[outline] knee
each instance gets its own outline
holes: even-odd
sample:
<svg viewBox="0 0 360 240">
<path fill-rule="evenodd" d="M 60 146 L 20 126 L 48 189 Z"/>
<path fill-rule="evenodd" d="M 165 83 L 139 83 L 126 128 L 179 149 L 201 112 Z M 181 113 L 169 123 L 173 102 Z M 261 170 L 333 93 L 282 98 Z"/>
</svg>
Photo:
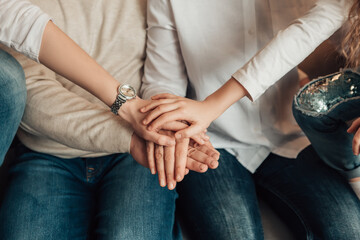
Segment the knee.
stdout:
<svg viewBox="0 0 360 240">
<path fill-rule="evenodd" d="M 18 109 L 24 109 L 26 101 L 26 90 L 25 77 L 24 72 L 21 66 L 16 59 L 6 52 L 0 50 L 0 59 L 1 63 L 0 70 L 0 90 L 1 88 L 0 97 L 0 104 L 3 110 L 10 108 L 8 107 L 13 108 L 14 106 Z"/>
</svg>

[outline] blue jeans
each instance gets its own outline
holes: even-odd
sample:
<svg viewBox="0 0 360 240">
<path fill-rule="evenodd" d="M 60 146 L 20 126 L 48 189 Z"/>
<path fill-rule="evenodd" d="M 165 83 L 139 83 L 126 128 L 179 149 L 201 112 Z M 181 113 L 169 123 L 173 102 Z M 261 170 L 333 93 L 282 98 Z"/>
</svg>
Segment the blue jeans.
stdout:
<svg viewBox="0 0 360 240">
<path fill-rule="evenodd" d="M 360 74 L 349 70 L 339 73 L 335 73 L 315 80 L 304 86 L 294 98 L 293 107 L 293 114 L 297 122 L 308 138 L 316 151 L 322 160 L 348 178 L 360 177 L 360 156 L 353 155 L 352 146 L 353 134 L 346 133 L 348 126 L 347 122 L 360 116 L 360 88 Z"/>
<path fill-rule="evenodd" d="M 25 78 L 23 70 L 19 63 L 9 54 L 2 50 L 0 50 L 0 135 L 1 133 L 0 142 L 0 167 L 3 162 L 5 155 L 8 150 L 11 143 L 15 135 L 21 120 L 24 110 L 26 102 L 26 91 Z"/>
<path fill-rule="evenodd" d="M 224 150 L 219 150 L 221 154 L 218 168 L 202 174 L 191 172 L 177 187 L 179 195 L 178 203 L 178 211 L 189 232 L 193 239 L 240 240 L 264 239 L 257 199 L 257 194 L 269 204 L 288 225 L 298 239 L 311 239 L 358 240 L 360 236 L 360 202 L 344 178 L 334 170 L 322 162 L 311 146 L 301 152 L 296 159 L 289 159 L 271 153 L 253 175 L 241 165 L 234 156 Z"/>
<path fill-rule="evenodd" d="M 94 158 L 85 158 L 63 159 L 49 155 L 31 151 L 25 147 L 21 147 L 19 156 L 14 163 L 10 166 L 9 179 L 10 184 L 0 211 L 0 239 L 17 240 L 51 240 L 105 239 L 112 240 L 121 239 L 138 240 L 181 239 L 178 226 L 175 222 L 175 201 L 178 193 L 160 187 L 156 176 L 150 174 L 148 170 L 136 163 L 130 154 L 117 154 Z"/>
</svg>

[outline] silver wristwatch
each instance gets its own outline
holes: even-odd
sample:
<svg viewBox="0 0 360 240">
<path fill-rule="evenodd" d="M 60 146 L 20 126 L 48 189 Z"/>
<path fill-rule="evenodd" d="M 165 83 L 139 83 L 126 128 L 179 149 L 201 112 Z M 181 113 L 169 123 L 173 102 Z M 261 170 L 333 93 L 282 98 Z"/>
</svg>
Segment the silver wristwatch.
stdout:
<svg viewBox="0 0 360 240">
<path fill-rule="evenodd" d="M 126 101 L 132 99 L 136 97 L 136 90 L 131 86 L 127 84 L 123 84 L 118 87 L 118 94 L 114 103 L 110 106 L 112 112 L 117 115 L 120 108 Z"/>
</svg>

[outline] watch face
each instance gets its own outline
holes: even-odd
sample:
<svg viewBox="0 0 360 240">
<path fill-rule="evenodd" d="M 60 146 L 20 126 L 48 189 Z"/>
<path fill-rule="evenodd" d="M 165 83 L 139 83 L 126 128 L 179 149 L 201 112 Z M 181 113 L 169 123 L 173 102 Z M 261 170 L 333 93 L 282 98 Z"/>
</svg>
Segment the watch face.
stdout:
<svg viewBox="0 0 360 240">
<path fill-rule="evenodd" d="M 125 85 L 127 84 L 123 85 L 119 88 L 120 92 L 126 99 L 131 99 L 135 97 L 136 95 L 136 90 L 132 87 L 129 85 Z"/>
</svg>

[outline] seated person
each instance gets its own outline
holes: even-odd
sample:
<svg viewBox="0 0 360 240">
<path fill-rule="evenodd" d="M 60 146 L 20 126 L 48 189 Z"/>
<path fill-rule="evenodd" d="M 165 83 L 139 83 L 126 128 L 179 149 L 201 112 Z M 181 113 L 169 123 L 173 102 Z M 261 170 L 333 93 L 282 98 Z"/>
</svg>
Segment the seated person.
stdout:
<svg viewBox="0 0 360 240">
<path fill-rule="evenodd" d="M 151 129 L 159 129 L 166 121 L 186 120 L 190 126 L 174 135 L 178 140 L 207 129 L 215 147 L 220 149 L 220 166 L 214 171 L 209 171 L 201 175 L 192 172 L 178 186 L 180 209 L 195 239 L 264 239 L 257 199 L 258 195 L 262 196 L 279 215 L 283 218 L 299 239 L 357 239 L 360 234 L 360 202 L 346 181 L 333 169 L 324 164 L 311 146 L 291 115 L 291 105 L 294 94 L 298 91 L 299 81 L 295 67 L 322 42 L 338 29 L 347 19 L 349 2 L 344 0 L 321 0 L 305 15 L 271 39 L 273 32 L 271 4 L 283 4 L 283 1 L 245 1 L 227 0 L 226 4 L 217 0 L 207 0 L 206 4 L 192 1 L 148 0 L 148 32 L 147 55 L 142 89 L 144 96 L 158 101 L 142 109 L 143 113 L 152 110 L 143 121 Z M 184 98 L 185 94 L 193 99 Z"/>
<path fill-rule="evenodd" d="M 147 165 L 145 141 L 136 135 L 128 122 L 111 112 L 109 107 L 85 90 L 40 64 L 22 55 L 12 52 L 23 68 L 25 73 L 28 95 L 25 111 L 17 136 L 24 145 L 17 148 L 17 157 L 11 163 L 9 174 L 9 185 L 0 212 L 0 239 L 84 239 L 94 237 L 98 239 L 177 239 L 181 238 L 174 216 L 176 192 L 160 187 L 156 176 L 151 175 L 149 171 L 139 164 Z M 92 57 L 120 82 L 130 84 L 136 91 L 140 86 L 144 57 L 146 35 L 145 28 L 145 16 L 146 0 L 129 0 L 100 2 L 83 0 L 77 1 L 34 1 L 43 10 L 51 15 L 60 28 L 68 34 Z M 139 97 L 125 102 L 121 109 L 135 112 L 139 110 L 128 106 L 140 101 Z M 197 170 L 201 163 L 186 166 L 190 169 Z"/>
</svg>

